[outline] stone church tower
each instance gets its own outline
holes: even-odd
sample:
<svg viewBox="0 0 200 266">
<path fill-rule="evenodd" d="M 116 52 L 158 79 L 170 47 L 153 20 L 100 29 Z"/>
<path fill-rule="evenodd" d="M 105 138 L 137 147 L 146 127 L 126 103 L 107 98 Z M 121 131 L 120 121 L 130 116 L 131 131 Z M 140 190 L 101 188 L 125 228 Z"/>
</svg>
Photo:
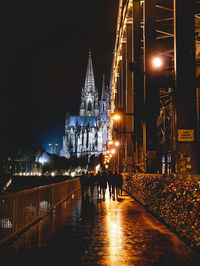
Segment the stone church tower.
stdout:
<svg viewBox="0 0 200 266">
<path fill-rule="evenodd" d="M 92 60 L 91 56 L 91 52 L 89 52 L 89 56 L 87 70 L 86 74 L 85 85 L 83 89 L 82 90 L 81 101 L 80 112 L 80 116 L 99 116 L 99 104 L 98 93 L 95 87 L 95 83 L 93 71 Z"/>
<path fill-rule="evenodd" d="M 105 84 L 105 76 L 103 76 L 102 89 L 101 94 L 101 98 L 99 99 L 98 91 L 95 87 L 95 82 L 93 70 L 91 51 L 89 51 L 89 56 L 84 87 L 82 88 L 81 97 L 80 112 L 79 116 L 73 116 L 67 115 L 65 126 L 65 133 L 63 139 L 63 146 L 60 155 L 69 158 L 72 154 L 78 157 L 85 155 L 91 156 L 92 155 L 98 156 L 102 153 L 104 154 L 106 150 L 106 142 L 108 138 L 109 134 L 109 130 L 110 104 L 110 94 Z"/>
</svg>

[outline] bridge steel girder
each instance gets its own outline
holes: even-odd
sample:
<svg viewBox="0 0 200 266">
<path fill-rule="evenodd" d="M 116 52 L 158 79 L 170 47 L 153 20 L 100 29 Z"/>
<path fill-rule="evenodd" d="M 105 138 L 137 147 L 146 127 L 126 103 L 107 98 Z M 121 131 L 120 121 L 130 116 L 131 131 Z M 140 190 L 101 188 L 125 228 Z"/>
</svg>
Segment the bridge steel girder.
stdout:
<svg viewBox="0 0 200 266">
<path fill-rule="evenodd" d="M 184 157 L 187 153 L 188 167 L 185 172 L 197 173 L 197 159 L 196 146 L 197 142 L 196 117 L 195 72 L 195 41 L 194 16 L 199 17 L 196 11 L 196 7 L 192 10 L 194 4 L 198 5 L 196 0 L 119 0 L 119 7 L 115 47 L 113 62 L 112 95 L 111 114 L 116 107 L 122 109 L 126 113 L 130 113 L 134 115 L 130 116 L 125 116 L 118 126 L 118 136 L 123 144 L 121 148 L 118 162 L 121 163 L 120 169 L 122 169 L 122 163 L 128 164 L 144 166 L 144 170 L 148 172 L 156 172 L 162 168 L 157 165 L 157 169 L 150 164 L 154 159 L 155 165 L 157 159 L 161 165 L 161 157 L 171 152 L 176 155 L 175 162 L 179 173 L 181 170 L 181 161 L 177 157 Z M 157 137 L 157 119 L 161 109 L 159 94 L 162 87 L 167 90 L 171 88 L 173 101 L 171 110 L 170 135 L 170 147 L 167 147 L 166 154 L 163 154 L 162 145 Z M 163 69 L 159 74 L 153 71 L 151 61 L 154 55 L 162 56 L 166 64 Z M 183 142 L 178 140 L 178 129 L 194 130 L 194 141 Z M 157 158 L 146 160 L 149 152 L 152 155 L 151 151 L 157 154 Z M 114 137 L 114 131 L 111 125 L 111 133 Z M 200 43 L 200 39 L 196 39 L 196 45 Z M 133 134 L 122 134 L 119 132 L 128 132 Z M 160 145 L 161 149 L 159 150 L 156 145 Z"/>
<path fill-rule="evenodd" d="M 144 34 L 143 33 L 144 39 L 144 107 L 143 130 L 143 160 L 145 164 L 145 172 L 156 172 L 157 170 L 156 160 L 157 136 L 156 123 L 156 119 L 158 115 L 159 105 L 159 90 L 158 85 L 156 81 L 156 74 L 152 66 L 152 61 L 154 57 L 158 55 L 156 44 L 156 27 L 155 23 L 156 19 L 156 13 L 155 0 L 144 0 L 143 8 Z M 149 153 L 154 154 L 153 158 L 149 158 Z"/>
<path fill-rule="evenodd" d="M 174 64 L 175 92 L 174 103 L 175 109 L 174 115 L 175 127 L 173 139 L 173 149 L 176 156 L 176 160 L 177 172 L 186 172 L 196 174 L 198 170 L 197 167 L 197 132 L 196 127 L 197 123 L 196 108 L 196 98 L 195 75 L 195 34 L 194 7 L 195 0 L 173 0 L 174 6 Z M 194 138 L 187 141 L 180 141 L 180 130 L 193 130 Z M 184 171 L 183 166 L 183 160 L 187 160 Z"/>
</svg>

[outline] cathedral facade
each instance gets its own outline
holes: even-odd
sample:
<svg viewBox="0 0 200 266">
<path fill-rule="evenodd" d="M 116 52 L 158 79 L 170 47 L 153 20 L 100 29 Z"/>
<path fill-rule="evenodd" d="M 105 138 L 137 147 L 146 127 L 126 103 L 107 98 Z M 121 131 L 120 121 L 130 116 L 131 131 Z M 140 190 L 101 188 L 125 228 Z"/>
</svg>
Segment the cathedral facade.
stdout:
<svg viewBox="0 0 200 266">
<path fill-rule="evenodd" d="M 110 93 L 108 89 L 105 84 L 105 76 L 103 76 L 102 88 L 100 98 L 98 91 L 95 86 L 95 82 L 93 70 L 92 59 L 91 52 L 89 52 L 88 62 L 84 87 L 82 88 L 81 97 L 80 112 L 78 116 L 71 115 L 67 114 L 65 125 L 65 133 L 63 137 L 63 146 L 60 155 L 69 158 L 72 154 L 80 157 L 86 155 L 90 158 L 91 154 L 97 156 L 106 151 L 106 142 L 108 138 L 109 134 L 110 116 Z"/>
</svg>

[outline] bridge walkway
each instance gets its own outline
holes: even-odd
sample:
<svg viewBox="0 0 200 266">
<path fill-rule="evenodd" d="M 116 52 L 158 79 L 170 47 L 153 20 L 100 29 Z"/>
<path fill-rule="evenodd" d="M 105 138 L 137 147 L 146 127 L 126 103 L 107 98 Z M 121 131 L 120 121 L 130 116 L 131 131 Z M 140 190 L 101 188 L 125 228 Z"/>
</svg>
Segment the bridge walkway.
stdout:
<svg viewBox="0 0 200 266">
<path fill-rule="evenodd" d="M 105 199 L 98 198 L 96 192 L 93 198 L 83 199 L 81 197 L 80 190 L 69 199 L 65 201 L 57 207 L 41 220 L 8 246 L 0 250 L 0 260 L 9 265 L 25 265 L 29 266 L 34 265 L 55 265 L 55 266 L 68 265 L 134 265 L 200 265 L 200 256 L 192 250 L 175 235 L 157 220 L 136 201 L 125 193 L 117 199 L 110 198 L 107 191 Z"/>
</svg>

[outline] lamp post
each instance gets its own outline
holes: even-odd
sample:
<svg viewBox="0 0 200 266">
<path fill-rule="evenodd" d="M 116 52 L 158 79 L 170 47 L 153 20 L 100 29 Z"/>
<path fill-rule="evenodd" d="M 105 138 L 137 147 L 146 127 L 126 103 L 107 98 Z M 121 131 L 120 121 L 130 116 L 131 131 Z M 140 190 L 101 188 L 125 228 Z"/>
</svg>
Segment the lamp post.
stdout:
<svg viewBox="0 0 200 266">
<path fill-rule="evenodd" d="M 155 54 L 151 56 L 150 60 L 148 60 L 148 67 L 144 68 L 143 74 L 144 78 L 144 95 L 143 102 L 144 110 L 146 113 L 145 117 L 142 118 L 143 144 L 142 142 L 143 150 L 143 158 L 142 158 L 144 166 L 144 170 L 146 173 L 147 169 L 147 156 L 149 147 L 148 147 L 147 143 L 147 139 L 148 129 L 149 125 L 147 125 L 147 118 L 146 116 L 148 111 L 147 110 L 147 94 L 148 96 L 151 92 L 151 88 L 148 88 L 148 94 L 147 93 L 147 81 L 149 87 L 149 76 L 152 76 L 152 81 L 154 77 L 157 77 L 162 74 L 162 72 L 165 66 L 163 58 L 158 54 Z M 111 117 L 113 121 L 117 123 L 123 120 L 125 117 L 130 116 L 136 116 L 137 118 L 137 113 L 128 113 L 124 111 L 124 110 L 120 108 L 116 108 L 114 112 Z M 128 132 L 125 128 L 125 130 L 119 131 L 117 132 L 121 134 L 131 134 L 131 138 L 132 142 L 137 141 L 132 138 L 135 130 L 131 131 L 129 130 Z M 132 69 L 133 72 L 135 72 L 137 68 L 137 62 L 133 62 L 134 67 Z M 133 149 L 131 156 L 133 159 L 134 155 L 134 151 Z M 149 107 L 149 112 L 153 112 L 152 111 Z M 133 146 L 136 146 L 136 143 L 133 143 Z M 157 89 L 153 88 L 154 92 Z M 154 84 L 156 84 L 155 81 L 154 79 Z M 124 138 L 127 139 L 128 137 Z"/>
<path fill-rule="evenodd" d="M 113 171 L 116 171 L 116 169 L 119 169 L 119 150 L 120 142 L 117 140 L 108 140 L 107 143 L 107 148 L 106 155 L 104 157 L 106 160 L 106 162 L 109 162 L 112 157 L 113 167 Z"/>
<path fill-rule="evenodd" d="M 134 116 L 134 113 L 127 113 L 121 108 L 116 108 L 114 112 L 111 117 L 114 122 L 118 125 L 118 127 L 115 132 L 117 132 L 116 133 L 114 137 L 121 140 L 119 141 L 114 144 L 119 146 L 120 144 L 121 149 L 119 150 L 118 148 L 117 153 L 118 167 L 119 171 L 122 171 L 122 158 L 127 162 L 128 155 L 126 154 L 128 153 L 127 149 L 128 149 L 127 145 L 125 147 L 124 154 L 122 154 L 122 150 L 123 150 L 125 144 L 127 144 L 127 140 L 129 138 L 131 139 L 132 143 L 128 142 L 130 146 L 131 145 L 133 145 L 133 138 L 132 140 L 133 131 L 126 131 L 126 129 L 121 127 L 119 123 L 121 121 L 127 116 Z M 130 167 L 133 171 L 133 165 L 132 163 L 130 164 L 129 162 L 129 169 Z M 131 153 L 132 161 L 133 163 L 133 152 Z M 130 134 L 129 136 L 126 134 Z M 130 153 L 129 156 L 130 158 Z M 124 137 L 125 136 L 127 137 Z M 126 170 L 127 172 L 127 169 Z"/>
</svg>

